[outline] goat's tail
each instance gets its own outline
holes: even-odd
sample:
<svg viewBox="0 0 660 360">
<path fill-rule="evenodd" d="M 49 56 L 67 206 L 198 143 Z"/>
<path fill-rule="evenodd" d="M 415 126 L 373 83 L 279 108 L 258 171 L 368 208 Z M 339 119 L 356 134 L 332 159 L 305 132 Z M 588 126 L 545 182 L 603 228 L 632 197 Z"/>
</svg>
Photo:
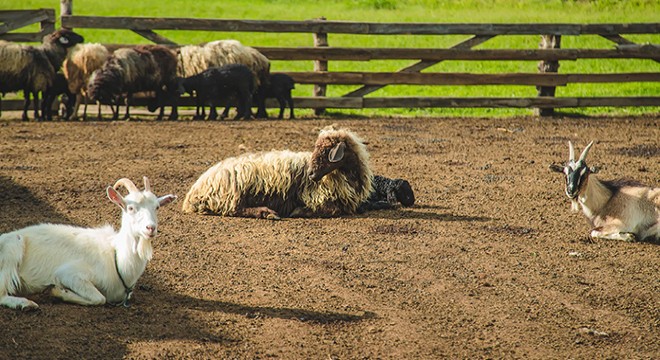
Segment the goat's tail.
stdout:
<svg viewBox="0 0 660 360">
<path fill-rule="evenodd" d="M 23 258 L 25 246 L 23 235 L 12 233 L 0 235 L 0 297 L 15 293 L 21 287 L 18 268 Z"/>
</svg>

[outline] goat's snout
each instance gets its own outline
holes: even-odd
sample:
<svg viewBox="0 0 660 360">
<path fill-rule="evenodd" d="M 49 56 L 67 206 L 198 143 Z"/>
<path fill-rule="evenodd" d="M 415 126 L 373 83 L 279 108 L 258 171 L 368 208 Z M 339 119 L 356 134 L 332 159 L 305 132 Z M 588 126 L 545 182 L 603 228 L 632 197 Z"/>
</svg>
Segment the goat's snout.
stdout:
<svg viewBox="0 0 660 360">
<path fill-rule="evenodd" d="M 151 224 L 153 225 L 147 225 L 146 228 L 146 235 L 149 237 L 154 237 L 157 233 L 157 229 L 156 225 L 155 225 Z"/>
</svg>

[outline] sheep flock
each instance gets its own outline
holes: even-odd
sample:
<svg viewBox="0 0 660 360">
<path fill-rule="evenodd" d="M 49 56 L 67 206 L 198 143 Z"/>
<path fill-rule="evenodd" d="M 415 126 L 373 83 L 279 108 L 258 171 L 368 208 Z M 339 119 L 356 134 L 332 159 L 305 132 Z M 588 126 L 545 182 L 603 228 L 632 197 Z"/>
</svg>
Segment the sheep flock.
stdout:
<svg viewBox="0 0 660 360">
<path fill-rule="evenodd" d="M 268 118 L 265 103 L 266 98 L 276 98 L 282 105 L 284 101 L 291 107 L 289 116 L 293 117 L 293 103 L 291 99 L 291 91 L 294 87 L 292 79 L 283 74 L 274 75 L 275 84 L 271 87 L 270 60 L 258 51 L 235 40 L 218 40 L 199 45 L 187 45 L 179 47 L 168 47 L 160 45 L 140 45 L 112 50 L 100 43 L 85 43 L 83 37 L 71 30 L 62 29 L 44 37 L 42 45 L 32 46 L 0 40 L 0 95 L 22 91 L 25 99 L 22 118 L 25 122 L 29 119 L 28 109 L 33 98 L 34 120 L 53 120 L 53 104 L 59 99 L 64 109 L 61 114 L 62 120 L 77 119 L 80 105 L 84 105 L 82 120 L 87 119 L 87 107 L 89 103 L 98 105 L 97 119 L 102 119 L 101 105 L 110 105 L 112 119 L 119 119 L 119 106 L 125 106 L 124 120 L 130 118 L 130 106 L 134 104 L 134 97 L 150 98 L 148 109 L 153 112 L 159 109 L 158 120 L 163 119 L 166 106 L 171 106 L 170 120 L 178 119 L 178 108 L 182 95 L 187 93 L 196 98 L 197 113 L 204 113 L 204 106 L 211 106 L 210 119 L 216 119 L 215 105 L 226 105 L 222 118 L 226 117 L 230 106 L 236 104 L 238 112 L 237 118 Z M 193 78 L 211 73 L 231 76 L 212 76 L 213 85 L 208 81 L 193 90 L 186 90 L 181 84 L 200 83 Z M 234 81 L 249 85 L 249 94 L 245 94 L 246 86 L 234 86 Z M 248 71 L 236 70 L 238 65 L 244 67 Z M 258 108 L 255 115 L 252 111 L 252 106 Z M 0 100 L 0 115 L 3 106 Z M 38 102 L 41 95 L 44 102 Z M 279 118 L 283 118 L 281 109 Z"/>
</svg>

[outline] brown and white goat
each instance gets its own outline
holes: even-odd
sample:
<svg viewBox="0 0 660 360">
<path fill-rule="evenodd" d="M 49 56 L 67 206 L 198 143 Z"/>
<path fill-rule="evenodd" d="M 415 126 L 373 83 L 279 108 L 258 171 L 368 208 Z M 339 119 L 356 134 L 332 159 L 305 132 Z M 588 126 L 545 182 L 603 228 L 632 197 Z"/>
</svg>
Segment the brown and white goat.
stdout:
<svg viewBox="0 0 660 360">
<path fill-rule="evenodd" d="M 141 191 L 128 179 L 121 179 L 106 190 L 110 200 L 122 209 L 122 224 L 117 233 L 110 225 L 98 228 L 85 228 L 66 225 L 40 224 L 0 235 L 0 305 L 15 309 L 38 309 L 37 303 L 20 296 L 38 293 L 50 288 L 51 295 L 64 301 L 83 305 L 126 304 L 137 281 L 144 271 L 153 251 L 151 240 L 157 235 L 157 209 L 177 199 L 175 195 L 156 196 L 151 192 L 149 180 L 144 177 L 145 190 Z M 122 185 L 130 192 L 124 198 L 116 189 Z"/>
<path fill-rule="evenodd" d="M 597 172 L 596 168 L 588 167 L 585 159 L 593 143 L 589 143 L 585 148 L 577 161 L 575 161 L 573 144 L 569 142 L 569 162 L 564 166 L 553 164 L 549 166 L 552 171 L 564 173 L 566 182 L 565 193 L 572 202 L 572 211 L 577 212 L 580 207 L 592 227 L 590 235 L 594 239 L 633 241 L 660 241 L 660 188 L 649 187 L 634 181 L 626 180 L 602 181 L 591 175 Z"/>
</svg>

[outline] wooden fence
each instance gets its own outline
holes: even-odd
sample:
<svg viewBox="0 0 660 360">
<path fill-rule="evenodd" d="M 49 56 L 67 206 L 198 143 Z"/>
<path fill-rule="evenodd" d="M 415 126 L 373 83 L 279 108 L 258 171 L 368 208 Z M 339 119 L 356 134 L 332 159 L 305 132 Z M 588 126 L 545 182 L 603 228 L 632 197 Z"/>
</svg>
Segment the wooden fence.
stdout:
<svg viewBox="0 0 660 360">
<path fill-rule="evenodd" d="M 55 9 L 38 9 L 34 10 L 0 10 L 0 40 L 19 42 L 41 42 L 43 37 L 55 30 Z M 11 32 L 36 23 L 40 23 L 40 32 L 22 33 Z"/>
<path fill-rule="evenodd" d="M 157 33 L 156 30 L 193 30 L 227 32 L 309 33 L 313 35 L 313 47 L 255 47 L 271 60 L 313 61 L 315 65 L 313 72 L 287 72 L 297 83 L 315 85 L 312 96 L 295 98 L 297 108 L 313 108 L 320 112 L 326 108 L 355 108 L 489 107 L 536 108 L 540 115 L 551 115 L 554 108 L 608 106 L 660 106 L 660 97 L 554 97 L 556 87 L 574 83 L 587 83 L 660 82 L 660 72 L 591 74 L 558 74 L 559 61 L 583 59 L 650 59 L 660 63 L 660 46 L 655 44 L 637 44 L 622 36 L 629 34 L 660 34 L 660 23 L 604 24 L 449 24 L 427 23 L 372 23 L 317 20 L 295 21 L 237 20 L 174 18 L 80 16 L 62 15 L 62 27 L 130 30 L 155 43 L 178 47 L 175 42 Z M 378 97 L 366 96 L 386 86 L 395 84 L 418 85 L 505 85 L 536 86 L 538 97 Z M 349 34 L 390 36 L 403 35 L 468 35 L 466 39 L 448 48 L 342 48 L 329 46 L 327 34 Z M 509 73 L 495 74 L 428 72 L 421 71 L 446 60 L 483 60 L 539 61 L 539 73 Z M 412 60 L 412 64 L 396 72 L 328 72 L 328 61 L 367 61 L 371 60 Z M 539 35 L 540 49 L 504 49 L 478 50 L 472 49 L 498 36 Z M 614 47 L 609 49 L 560 49 L 561 36 L 598 35 L 614 43 Z M 361 86 L 339 97 L 325 97 L 327 86 L 337 84 Z M 114 46 L 127 46 L 131 44 L 114 44 Z"/>
</svg>

